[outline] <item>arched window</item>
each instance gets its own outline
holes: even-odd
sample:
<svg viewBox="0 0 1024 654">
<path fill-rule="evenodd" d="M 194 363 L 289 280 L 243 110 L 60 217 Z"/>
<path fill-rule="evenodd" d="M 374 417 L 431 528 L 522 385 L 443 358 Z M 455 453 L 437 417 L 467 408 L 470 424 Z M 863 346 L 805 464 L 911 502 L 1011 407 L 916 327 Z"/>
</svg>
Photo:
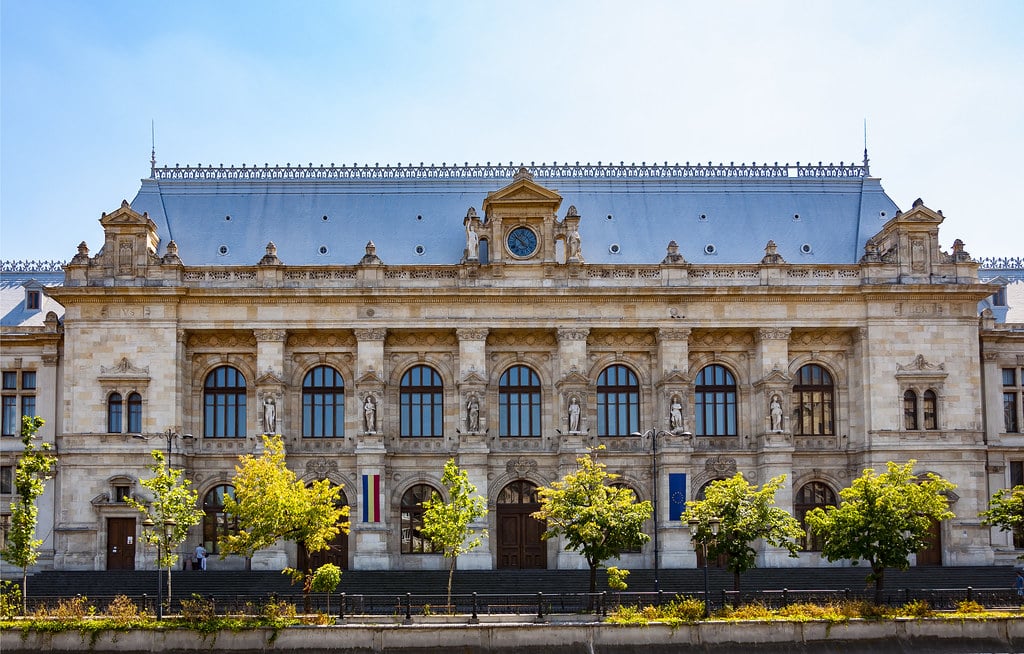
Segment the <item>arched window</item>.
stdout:
<svg viewBox="0 0 1024 654">
<path fill-rule="evenodd" d="M 128 397 L 127 405 L 128 413 L 128 432 L 133 433 L 142 433 L 142 396 L 138 393 L 131 393 Z"/>
<path fill-rule="evenodd" d="M 622 365 L 612 365 L 602 371 L 597 379 L 597 411 L 598 435 L 604 437 L 627 436 L 639 431 L 639 385 L 637 377 L 633 371 Z"/>
<path fill-rule="evenodd" d="M 816 435 L 834 435 L 834 386 L 831 374 L 818 364 L 807 364 L 798 370 L 792 393 L 794 434 L 811 436 Z"/>
<path fill-rule="evenodd" d="M 816 481 L 805 484 L 798 492 L 794 501 L 794 516 L 808 534 L 799 541 L 805 551 L 822 551 L 822 538 L 809 530 L 805 520 L 806 514 L 815 508 L 833 506 L 837 506 L 836 494 L 828 485 Z"/>
<path fill-rule="evenodd" d="M 903 400 L 904 424 L 904 430 L 918 430 L 917 412 L 918 408 L 917 397 L 915 391 L 909 389 L 904 393 Z"/>
<path fill-rule="evenodd" d="M 937 395 L 933 390 L 929 389 L 923 393 L 923 425 L 925 430 L 934 430 L 938 429 L 937 412 Z"/>
<path fill-rule="evenodd" d="M 401 505 L 401 553 L 406 554 L 414 554 L 435 553 L 434 543 L 420 534 L 423 525 L 424 509 L 421 504 L 429 499 L 436 490 L 431 486 L 424 484 L 417 484 L 408 489 L 402 496 Z"/>
<path fill-rule="evenodd" d="M 695 380 L 695 396 L 696 436 L 737 436 L 737 391 L 735 379 L 732 373 L 722 365 L 712 364 L 701 369 Z"/>
<path fill-rule="evenodd" d="M 115 392 L 108 395 L 107 408 L 107 429 L 108 433 L 122 433 L 123 429 L 123 399 L 121 395 Z"/>
<path fill-rule="evenodd" d="M 226 495 L 234 498 L 234 487 L 229 485 L 217 485 L 205 495 L 203 502 L 203 509 L 205 513 L 203 520 L 203 545 L 209 554 L 219 554 L 221 549 L 219 543 L 224 536 L 238 532 L 237 518 L 229 515 L 224 511 L 224 499 Z"/>
<path fill-rule="evenodd" d="M 423 365 L 417 365 L 408 370 L 401 379 L 400 399 L 401 407 L 401 437 L 443 437 L 443 384 L 440 376 L 433 368 Z"/>
<path fill-rule="evenodd" d="M 204 389 L 204 436 L 215 438 L 244 438 L 246 434 L 246 382 L 244 376 L 236 369 L 230 366 L 220 366 L 211 372 L 206 379 Z"/>
<path fill-rule="evenodd" d="M 309 371 L 304 377 L 303 386 L 303 418 L 302 437 L 307 438 L 331 438 L 344 436 L 344 405 L 345 395 L 344 382 L 340 372 L 329 366 L 318 366 Z"/>
<path fill-rule="evenodd" d="M 541 393 L 539 376 L 527 366 L 517 365 L 511 367 L 503 373 L 499 381 L 499 435 L 505 437 L 541 437 Z"/>
</svg>

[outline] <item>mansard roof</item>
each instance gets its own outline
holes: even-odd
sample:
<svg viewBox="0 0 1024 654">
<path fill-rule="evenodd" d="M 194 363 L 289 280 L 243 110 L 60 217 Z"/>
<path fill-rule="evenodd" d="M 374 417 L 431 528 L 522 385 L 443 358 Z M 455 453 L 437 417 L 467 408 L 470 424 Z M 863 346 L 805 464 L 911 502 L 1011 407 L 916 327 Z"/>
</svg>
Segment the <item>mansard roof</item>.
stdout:
<svg viewBox="0 0 1024 654">
<path fill-rule="evenodd" d="M 349 265 L 359 263 L 370 240 L 384 264 L 458 264 L 465 249 L 464 219 L 470 207 L 481 208 L 489 195 L 509 185 L 521 166 L 484 166 L 220 167 L 154 168 L 130 206 L 153 219 L 160 237 L 159 255 L 173 239 L 184 265 L 254 265 L 265 255 L 268 242 L 275 243 L 280 260 L 287 265 Z M 527 165 L 534 183 L 562 197 L 561 213 L 574 206 L 580 215 L 579 230 L 587 263 L 656 264 L 664 258 L 669 241 L 678 242 L 680 254 L 691 263 L 760 263 L 766 242 L 774 240 L 781 256 L 789 263 L 854 264 L 861 258 L 865 242 L 896 214 L 897 207 L 863 165 L 564 165 Z"/>
</svg>

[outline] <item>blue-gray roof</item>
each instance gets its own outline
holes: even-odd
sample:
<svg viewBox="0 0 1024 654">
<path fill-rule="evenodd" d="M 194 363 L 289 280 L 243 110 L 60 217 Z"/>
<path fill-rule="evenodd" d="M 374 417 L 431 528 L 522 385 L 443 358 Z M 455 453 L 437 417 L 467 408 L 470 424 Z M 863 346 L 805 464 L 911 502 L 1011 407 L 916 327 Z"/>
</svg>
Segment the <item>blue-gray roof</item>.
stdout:
<svg viewBox="0 0 1024 654">
<path fill-rule="evenodd" d="M 267 242 L 274 241 L 279 258 L 287 265 L 355 264 L 364 256 L 366 242 L 373 241 L 384 264 L 458 264 L 466 244 L 463 220 L 469 207 L 480 209 L 487 194 L 509 185 L 518 166 L 397 167 L 155 168 L 131 204 L 134 211 L 148 213 L 161 235 L 161 255 L 172 238 L 185 265 L 255 265 L 264 255 Z M 898 209 L 864 167 L 852 165 L 826 166 L 687 166 L 529 165 L 534 181 L 562 195 L 561 218 L 572 204 L 579 211 L 583 256 L 588 263 L 648 264 L 661 262 L 668 242 L 675 239 L 685 260 L 698 263 L 759 263 L 768 240 L 775 240 L 779 252 L 789 263 L 857 263 L 867 242 Z M 714 254 L 705 253 L 708 244 L 714 245 Z"/>
</svg>

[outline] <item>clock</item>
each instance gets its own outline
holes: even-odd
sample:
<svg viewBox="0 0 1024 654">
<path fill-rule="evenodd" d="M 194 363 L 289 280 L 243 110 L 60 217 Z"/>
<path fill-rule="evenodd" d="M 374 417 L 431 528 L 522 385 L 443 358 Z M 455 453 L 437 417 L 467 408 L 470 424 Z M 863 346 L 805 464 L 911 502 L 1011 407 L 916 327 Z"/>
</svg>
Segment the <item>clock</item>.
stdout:
<svg viewBox="0 0 1024 654">
<path fill-rule="evenodd" d="M 523 258 L 530 256 L 537 250 L 537 237 L 534 231 L 526 227 L 517 227 L 510 231 L 507 238 L 507 245 L 510 252 L 515 256 Z"/>
</svg>

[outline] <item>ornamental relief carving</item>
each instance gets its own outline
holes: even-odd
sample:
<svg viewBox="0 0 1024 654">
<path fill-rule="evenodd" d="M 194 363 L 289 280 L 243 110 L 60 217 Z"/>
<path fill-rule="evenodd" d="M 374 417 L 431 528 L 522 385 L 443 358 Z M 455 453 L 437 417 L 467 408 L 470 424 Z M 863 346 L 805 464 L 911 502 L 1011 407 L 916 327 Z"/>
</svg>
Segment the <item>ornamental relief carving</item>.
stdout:
<svg viewBox="0 0 1024 654">
<path fill-rule="evenodd" d="M 684 341 L 688 341 L 691 335 L 693 330 L 689 328 L 669 328 L 664 329 L 659 329 L 657 332 L 656 337 L 659 342 Z"/>
<path fill-rule="evenodd" d="M 795 345 L 819 345 L 826 346 L 847 347 L 853 345 L 853 338 L 851 334 L 845 331 L 817 330 L 794 330 L 790 340 Z"/>
<path fill-rule="evenodd" d="M 744 330 L 694 330 L 693 336 L 690 340 L 691 348 L 702 346 L 709 347 L 718 347 L 722 348 L 731 346 L 736 347 L 749 347 L 754 345 L 755 341 L 754 336 L 751 332 Z"/>
<path fill-rule="evenodd" d="M 655 335 L 649 332 L 633 331 L 607 330 L 592 330 L 589 342 L 590 347 L 652 347 L 656 345 L 657 341 Z"/>
<path fill-rule="evenodd" d="M 322 457 L 318 457 L 306 462 L 306 477 L 311 476 L 317 479 L 325 479 L 338 474 L 338 464 L 336 460 Z"/>
<path fill-rule="evenodd" d="M 386 347 L 457 347 L 458 341 L 455 335 L 449 331 L 433 331 L 427 332 L 405 331 L 389 333 L 386 343 Z"/>
<path fill-rule="evenodd" d="M 536 472 L 538 465 L 536 460 L 520 456 L 511 460 L 506 463 L 506 472 L 511 475 L 517 478 L 521 478 Z"/>
<path fill-rule="evenodd" d="M 590 332 L 590 330 L 586 328 L 557 328 L 557 337 L 559 341 L 567 340 L 570 341 L 575 341 L 586 340 Z"/>
<path fill-rule="evenodd" d="M 493 332 L 489 338 L 489 346 L 493 348 L 500 347 L 535 347 L 552 348 L 557 347 L 557 341 L 554 335 L 549 331 L 516 331 L 507 330 Z"/>
<path fill-rule="evenodd" d="M 460 328 L 456 330 L 456 335 L 459 341 L 485 341 L 487 338 L 490 330 L 487 328 Z"/>
<path fill-rule="evenodd" d="M 352 333 L 345 331 L 340 332 L 305 332 L 297 334 L 291 333 L 287 341 L 287 346 L 292 349 L 313 348 L 320 350 L 331 349 L 343 349 L 348 348 L 355 349 L 358 342 Z"/>
<path fill-rule="evenodd" d="M 287 330 L 281 329 L 256 329 L 253 332 L 257 342 L 284 342 L 287 336 Z"/>
<path fill-rule="evenodd" d="M 104 366 L 100 366 L 100 376 L 103 377 L 129 378 L 133 379 L 144 378 L 149 379 L 149 366 L 145 366 L 140 368 L 132 365 L 127 357 L 123 357 L 115 366 L 108 367 Z"/>
<path fill-rule="evenodd" d="M 734 476 L 737 470 L 737 464 L 735 458 L 729 457 L 722 455 L 716 455 L 705 460 L 705 469 L 711 476 Z"/>
<path fill-rule="evenodd" d="M 758 338 L 761 340 L 789 340 L 792 330 L 788 328 L 760 328 L 758 331 Z"/>
<path fill-rule="evenodd" d="M 257 343 L 255 338 L 252 334 L 248 334 L 236 332 L 219 332 L 217 333 L 191 333 L 188 339 L 188 347 L 192 349 L 213 349 L 236 348 L 255 348 Z"/>
</svg>

